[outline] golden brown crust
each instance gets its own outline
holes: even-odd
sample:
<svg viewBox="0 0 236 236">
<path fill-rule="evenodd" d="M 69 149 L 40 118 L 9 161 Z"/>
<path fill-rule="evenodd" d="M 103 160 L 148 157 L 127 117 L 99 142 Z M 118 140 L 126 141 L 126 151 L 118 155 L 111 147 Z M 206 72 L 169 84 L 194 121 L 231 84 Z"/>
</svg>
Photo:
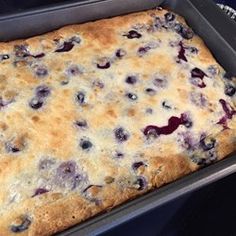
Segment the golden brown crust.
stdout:
<svg viewBox="0 0 236 236">
<path fill-rule="evenodd" d="M 174 23 L 180 23 L 187 27 L 183 19 L 179 15 L 173 22 L 165 23 L 164 16 L 168 11 L 152 10 L 79 25 L 68 26 L 50 33 L 24 40 L 19 40 L 0 44 L 0 55 L 10 55 L 10 59 L 0 60 L 0 99 L 1 105 L 0 130 L 2 134 L 0 141 L 0 227 L 1 235 L 16 235 L 12 231 L 22 229 L 21 235 L 49 235 L 58 232 L 144 193 L 173 181 L 206 165 L 222 159 L 235 150 L 236 144 L 235 99 L 224 94 L 226 83 L 223 78 L 223 70 L 213 57 L 200 38 L 196 35 L 188 40 L 181 36 Z M 170 133 L 166 134 L 145 132 L 145 126 L 165 127 L 169 123 L 181 122 Z M 202 80 L 190 75 L 193 68 L 200 68 L 205 74 Z M 87 139 L 93 143 L 89 150 L 81 150 L 81 142 Z M 72 42 L 73 47 L 67 52 L 54 52 L 62 49 L 65 42 Z M 40 85 L 45 86 L 47 91 L 38 99 L 36 88 Z M 37 109 L 28 106 L 34 98 L 43 105 Z M 132 85 L 125 82 L 128 76 L 134 76 L 138 84 Z M 142 34 L 131 39 L 127 35 L 131 29 Z M 77 102 L 78 91 L 85 93 L 85 101 Z M 115 133 L 120 126 L 125 130 L 117 137 L 125 140 L 116 140 Z M 97 64 L 104 67 L 108 61 L 110 68 L 99 69 Z M 87 121 L 86 126 L 77 125 L 77 121 Z M 25 220 L 24 230 L 18 226 Z M 122 49 L 120 57 L 116 55 L 118 49 Z M 187 117 L 184 124 L 182 114 Z M 181 49 L 184 56 L 179 56 Z M 15 46 L 25 46 L 20 49 Z M 152 89 L 147 93 L 146 88 Z"/>
</svg>

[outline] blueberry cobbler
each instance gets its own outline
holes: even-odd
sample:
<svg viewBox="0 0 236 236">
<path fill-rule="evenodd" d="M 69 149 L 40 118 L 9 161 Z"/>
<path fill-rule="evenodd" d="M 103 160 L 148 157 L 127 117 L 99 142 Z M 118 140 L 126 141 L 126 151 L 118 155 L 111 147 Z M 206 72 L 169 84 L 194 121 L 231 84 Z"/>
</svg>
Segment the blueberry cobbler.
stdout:
<svg viewBox="0 0 236 236">
<path fill-rule="evenodd" d="M 158 9 L 78 25 L 68 26 L 54 32 L 28 39 L 0 44 L 0 194 L 0 236 L 17 235 L 51 235 L 153 189 L 170 182 L 219 160 L 236 150 L 236 90 L 235 79 L 221 68 L 199 37 L 189 28 L 181 17 L 169 11 Z"/>
</svg>

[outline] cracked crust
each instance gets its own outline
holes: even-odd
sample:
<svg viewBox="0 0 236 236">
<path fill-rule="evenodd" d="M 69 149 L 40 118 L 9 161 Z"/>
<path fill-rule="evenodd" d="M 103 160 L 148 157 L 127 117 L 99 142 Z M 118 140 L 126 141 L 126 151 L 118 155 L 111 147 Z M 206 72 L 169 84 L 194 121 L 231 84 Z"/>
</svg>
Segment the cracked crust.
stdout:
<svg viewBox="0 0 236 236">
<path fill-rule="evenodd" d="M 78 25 L 68 26 L 53 32 L 24 40 L 19 40 L 7 43 L 0 43 L 0 54 L 10 54 L 10 60 L 0 61 L 0 77 L 1 99 L 12 102 L 1 110 L 0 128 L 3 135 L 0 140 L 0 183 L 1 187 L 0 198 L 0 235 L 15 235 L 11 230 L 11 226 L 22 224 L 22 215 L 29 217 L 31 224 L 19 235 L 51 235 L 83 221 L 99 213 L 110 210 L 115 206 L 184 176 L 202 167 L 196 163 L 196 156 L 217 155 L 217 161 L 236 150 L 236 119 L 234 115 L 227 122 L 228 129 L 217 123 L 225 114 L 218 99 L 225 99 L 235 110 L 235 105 L 232 99 L 224 94 L 223 70 L 213 57 L 201 39 L 196 35 L 190 40 L 182 39 L 180 35 L 170 30 L 161 29 L 147 34 L 142 25 L 150 26 L 157 16 L 163 18 L 167 11 L 152 10 Z M 189 129 L 182 126 L 169 135 L 164 135 L 148 140 L 143 133 L 144 126 L 157 124 L 165 126 L 171 116 L 179 117 L 181 112 L 190 112 L 194 125 Z M 71 188 L 71 183 L 64 179 L 65 185 L 57 174 L 60 163 L 73 160 L 78 164 L 77 170 L 83 178 L 76 187 Z M 216 74 L 203 79 L 207 85 L 204 89 L 197 88 L 189 82 L 190 70 L 196 66 L 206 72 L 210 66 L 215 66 Z M 28 106 L 29 101 L 34 95 L 35 87 L 45 84 L 52 90 L 40 111 L 35 111 Z M 176 42 L 183 41 L 185 46 L 196 47 L 199 51 L 196 56 L 186 52 L 187 62 L 176 62 L 179 48 Z M 56 54 L 54 49 L 76 34 L 82 39 L 80 43 L 74 45 L 72 51 Z M 38 59 L 30 57 L 16 59 L 13 52 L 15 45 L 25 45 L 33 56 L 45 52 L 45 57 Z M 199 146 L 201 134 L 215 139 L 214 153 L 207 154 Z M 155 88 L 149 81 L 155 73 L 168 77 L 168 85 L 166 89 Z M 121 126 L 129 130 L 129 139 L 124 143 L 117 142 L 113 136 L 114 128 Z M 203 93 L 208 101 L 201 107 L 194 99 L 195 103 L 190 102 L 189 93 L 198 91 Z M 55 169 L 47 173 L 39 169 L 39 161 L 47 157 L 51 158 Z M 88 100 L 82 107 L 75 102 L 75 93 L 82 88 L 88 95 Z M 142 46 L 154 41 L 159 45 L 143 56 L 137 56 L 137 50 Z M 89 135 L 94 145 L 91 150 L 84 152 L 79 145 L 80 140 Z M 122 36 L 135 26 L 143 35 L 141 39 L 128 39 Z M 107 70 L 96 69 L 96 63 L 102 56 L 110 59 L 111 67 Z M 34 70 L 38 63 L 45 65 L 49 73 L 42 78 L 35 75 Z M 124 97 L 125 91 L 135 91 L 141 102 L 131 102 Z M 82 118 L 88 121 L 89 128 L 85 131 L 74 126 L 74 122 Z M 137 76 L 138 84 L 133 87 L 125 84 L 124 79 L 131 74 Z M 50 187 L 50 191 L 32 198 L 36 188 L 40 185 Z M 80 66 L 81 72 L 70 77 L 66 69 L 75 64 Z M 174 108 L 170 111 L 162 110 L 161 103 L 163 98 L 170 100 Z M 156 96 L 142 95 L 146 86 L 152 86 L 158 91 Z M 117 59 L 113 56 L 118 48 L 123 48 L 127 52 L 123 59 Z M 193 147 L 186 146 L 187 141 L 182 139 L 184 135 L 190 135 Z M 116 160 L 113 154 L 118 148 L 125 156 Z M 6 145 L 16 148 L 20 150 L 15 153 L 6 152 Z M 140 177 L 145 178 L 146 184 L 143 189 L 137 179 Z M 136 170 L 132 169 L 133 162 L 144 162 Z M 149 116 L 144 111 L 151 107 L 155 113 Z M 181 17 L 176 15 L 178 23 L 186 24 Z M 104 88 L 97 82 L 101 80 L 104 84 Z M 175 43 L 174 48 L 170 47 L 169 43 Z M 53 176 L 59 178 L 59 184 Z M 94 86 L 94 80 L 98 86 Z M 66 80 L 67 84 L 62 85 Z"/>
</svg>

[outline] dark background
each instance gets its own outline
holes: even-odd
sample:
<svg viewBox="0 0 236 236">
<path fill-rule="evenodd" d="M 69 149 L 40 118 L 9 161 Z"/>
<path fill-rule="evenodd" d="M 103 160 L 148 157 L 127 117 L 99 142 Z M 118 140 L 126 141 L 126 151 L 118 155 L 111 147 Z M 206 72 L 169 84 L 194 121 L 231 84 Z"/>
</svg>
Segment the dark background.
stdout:
<svg viewBox="0 0 236 236">
<path fill-rule="evenodd" d="M 122 235 L 149 236 L 207 236 L 236 236 L 236 174 L 234 174 L 192 193 L 183 196 L 158 208 L 154 209 L 150 212 L 128 222 L 102 235 L 103 236 L 118 236 Z M 23 9 L 36 7 L 40 5 L 46 5 L 61 2 L 65 2 L 65 0 L 33 0 L 29 1 L 9 0 L 0 0 L 0 14 L 5 13 L 20 11 Z M 236 9 L 236 0 L 220 0 L 216 2 L 226 4 Z"/>
</svg>

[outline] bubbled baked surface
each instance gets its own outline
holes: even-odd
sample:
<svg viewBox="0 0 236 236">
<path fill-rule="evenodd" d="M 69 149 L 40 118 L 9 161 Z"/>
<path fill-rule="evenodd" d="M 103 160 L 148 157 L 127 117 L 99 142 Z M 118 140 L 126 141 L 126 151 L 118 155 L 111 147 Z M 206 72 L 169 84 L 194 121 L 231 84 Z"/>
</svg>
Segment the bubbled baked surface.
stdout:
<svg viewBox="0 0 236 236">
<path fill-rule="evenodd" d="M 162 185 L 223 158 L 235 149 L 236 132 L 235 83 L 233 78 L 226 74 L 210 53 L 200 38 L 194 34 L 181 17 L 165 10 L 153 10 L 80 25 L 69 26 L 51 33 L 29 39 L 0 44 L 0 187 L 0 231 L 4 235 L 13 235 L 19 231 L 24 235 L 49 235 L 77 223 L 147 191 Z"/>
</svg>

